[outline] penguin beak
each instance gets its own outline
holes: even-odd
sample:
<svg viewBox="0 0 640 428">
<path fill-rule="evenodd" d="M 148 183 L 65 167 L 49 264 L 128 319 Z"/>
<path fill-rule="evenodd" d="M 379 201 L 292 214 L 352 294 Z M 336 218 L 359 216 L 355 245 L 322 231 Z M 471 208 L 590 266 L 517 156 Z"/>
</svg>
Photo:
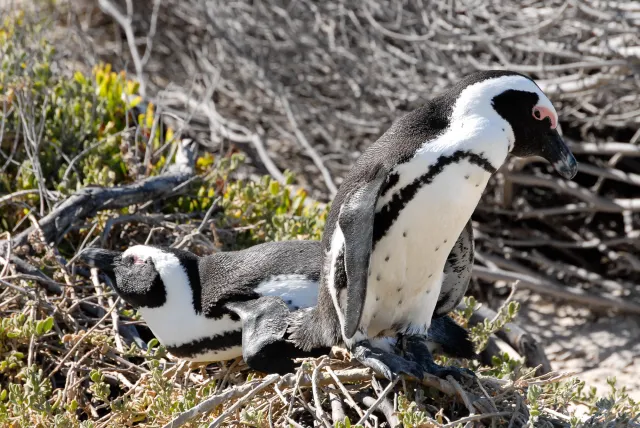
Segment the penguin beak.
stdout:
<svg viewBox="0 0 640 428">
<path fill-rule="evenodd" d="M 542 145 L 542 151 L 541 156 L 551 163 L 554 168 L 560 175 L 566 179 L 572 179 L 577 174 L 578 168 L 577 161 L 564 141 L 556 129 L 550 129 L 546 135 L 545 140 Z"/>
<path fill-rule="evenodd" d="M 120 252 L 107 250 L 96 248 L 87 248 L 79 254 L 78 258 L 88 265 L 94 267 L 98 268 L 106 272 L 113 272 L 116 261 L 120 258 L 121 254 Z"/>
</svg>

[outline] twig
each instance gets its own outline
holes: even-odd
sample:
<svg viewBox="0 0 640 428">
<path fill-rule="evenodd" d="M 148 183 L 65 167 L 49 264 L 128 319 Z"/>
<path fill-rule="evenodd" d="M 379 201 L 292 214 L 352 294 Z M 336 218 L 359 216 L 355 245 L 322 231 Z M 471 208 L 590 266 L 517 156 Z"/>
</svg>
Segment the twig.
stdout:
<svg viewBox="0 0 640 428">
<path fill-rule="evenodd" d="M 118 298 L 113 306 L 111 306 L 105 315 L 95 324 L 81 337 L 77 341 L 57 365 L 49 374 L 48 377 L 51 378 L 63 365 L 67 360 L 83 342 L 87 338 L 89 337 L 91 333 L 101 325 L 116 307 L 116 304 L 119 302 L 120 298 Z"/>
<path fill-rule="evenodd" d="M 358 414 L 362 419 L 365 413 L 361 409 L 354 401 L 351 395 L 345 387 L 338 375 L 329 367 L 325 370 L 327 371 L 335 383 L 343 394 L 346 400 L 350 405 Z M 367 378 L 371 378 L 369 372 L 367 369 L 367 374 L 368 374 Z"/>
<path fill-rule="evenodd" d="M 476 278 L 488 281 L 514 281 L 518 280 L 521 287 L 527 289 L 540 293 L 564 299 L 573 302 L 580 303 L 595 309 L 613 309 L 632 314 L 640 314 L 640 305 L 634 303 L 626 300 L 610 296 L 598 296 L 590 294 L 583 290 L 574 288 L 561 288 L 539 278 L 528 275 L 497 269 L 492 270 L 481 266 L 475 265 L 471 274 Z"/>
<path fill-rule="evenodd" d="M 165 428 L 177 428 L 194 419 L 213 410 L 220 405 L 231 400 L 242 397 L 238 402 L 234 404 L 234 410 L 256 394 L 280 379 L 280 375 L 270 375 L 259 381 L 246 383 L 236 387 L 231 388 L 219 394 L 211 396 L 190 409 L 176 416 L 169 422 L 162 427 Z M 228 416 L 230 408 L 211 423 L 210 427 L 219 425 Z"/>
<path fill-rule="evenodd" d="M 505 411 L 503 412 L 492 413 L 480 414 L 472 415 L 452 422 L 444 425 L 443 424 L 442 428 L 452 428 L 464 423 L 476 421 L 491 418 L 501 417 L 506 416 L 511 416 L 512 412 Z"/>
<path fill-rule="evenodd" d="M 146 82 L 143 73 L 143 66 L 136 44 L 135 36 L 133 30 L 131 13 L 127 16 L 123 15 L 117 8 L 115 5 L 108 0 L 99 0 L 99 6 L 103 11 L 113 17 L 120 26 L 124 30 L 136 72 L 140 93 L 143 98 L 146 96 Z"/>
<path fill-rule="evenodd" d="M 270 375 L 265 378 L 261 383 L 241 398 L 218 417 L 209 425 L 209 428 L 214 428 L 220 425 L 227 417 L 233 413 L 245 403 L 249 400 L 255 395 L 263 390 L 280 379 L 279 375 Z"/>
<path fill-rule="evenodd" d="M 314 402 L 315 406 L 316 416 L 317 419 L 323 422 L 324 425 L 330 428 L 331 426 L 328 420 L 327 421 L 327 416 L 322 408 L 322 404 L 318 382 L 318 375 L 320 371 L 327 363 L 327 358 L 323 358 L 316 366 L 312 374 L 312 389 Z"/>
<path fill-rule="evenodd" d="M 286 97 L 282 95 L 281 102 L 284 108 L 289 121 L 294 131 L 296 138 L 305 149 L 307 153 L 321 173 L 327 187 L 330 192 L 332 198 L 336 195 L 337 189 L 329 171 L 327 169 L 322 160 L 315 149 L 313 148 L 297 125 L 295 118 Z"/>
<path fill-rule="evenodd" d="M 363 424 L 368 417 L 375 411 L 380 403 L 385 399 L 388 394 L 395 386 L 399 381 L 401 377 L 397 377 L 394 381 L 389 383 L 389 384 L 383 391 L 375 402 L 369 408 L 361 418 L 357 424 Z"/>
</svg>

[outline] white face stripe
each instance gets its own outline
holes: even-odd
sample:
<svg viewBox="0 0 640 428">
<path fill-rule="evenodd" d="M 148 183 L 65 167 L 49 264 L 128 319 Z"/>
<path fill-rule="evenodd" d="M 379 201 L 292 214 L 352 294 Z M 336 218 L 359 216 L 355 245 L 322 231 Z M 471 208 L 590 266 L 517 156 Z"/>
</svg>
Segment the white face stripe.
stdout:
<svg viewBox="0 0 640 428">
<path fill-rule="evenodd" d="M 481 115 L 485 115 L 488 109 L 492 110 L 491 105 L 492 99 L 503 92 L 509 90 L 516 90 L 536 93 L 539 99 L 536 105 L 547 109 L 553 114 L 556 122 L 558 117 L 557 113 L 552 103 L 537 85 L 532 81 L 524 76 L 514 75 L 508 75 L 489 79 L 470 85 L 463 90 L 458 97 L 454 105 L 451 119 L 451 123 L 465 120 L 470 116 Z"/>
<path fill-rule="evenodd" d="M 254 291 L 263 296 L 275 296 L 280 297 L 286 302 L 290 309 L 311 307 L 317 305 L 318 291 L 318 282 L 310 280 L 306 276 L 302 275 L 290 274 L 292 275 L 276 275 L 258 284 Z"/>
<path fill-rule="evenodd" d="M 123 257 L 134 256 L 144 260 L 152 259 L 157 270 L 164 284 L 166 292 L 166 302 L 163 306 L 155 308 L 140 307 L 139 311 L 149 327 L 164 346 L 176 346 L 200 339 L 214 336 L 241 329 L 241 322 L 232 320 L 228 314 L 219 319 L 208 319 L 202 314 L 196 314 L 193 304 L 192 291 L 186 271 L 176 256 L 172 253 L 164 252 L 157 248 L 141 245 L 128 248 L 123 254 Z M 220 353 L 219 359 L 226 359 L 225 353 Z"/>
</svg>

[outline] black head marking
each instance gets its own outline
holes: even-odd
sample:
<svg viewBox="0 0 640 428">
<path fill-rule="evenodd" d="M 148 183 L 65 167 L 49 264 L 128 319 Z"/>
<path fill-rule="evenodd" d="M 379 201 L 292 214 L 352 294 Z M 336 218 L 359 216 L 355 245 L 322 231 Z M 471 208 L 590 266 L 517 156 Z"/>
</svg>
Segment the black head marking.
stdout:
<svg viewBox="0 0 640 428">
<path fill-rule="evenodd" d="M 540 100 L 538 93 L 519 90 L 507 90 L 493 98 L 492 103 L 494 110 L 511 125 L 515 139 L 512 143 L 511 153 L 517 157 L 541 156 L 551 163 L 558 173 L 566 178 L 572 178 L 577 171 L 577 162 L 555 128 L 557 119 L 554 113 L 543 107 L 537 105 Z"/>
<path fill-rule="evenodd" d="M 131 255 L 127 257 L 116 259 L 114 265 L 113 272 L 115 276 L 115 284 L 116 292 L 128 303 L 137 308 L 141 307 L 154 308 L 163 306 L 166 302 L 166 289 L 160 275 L 151 259 L 146 260 L 142 263 L 134 263 L 134 259 Z"/>
</svg>

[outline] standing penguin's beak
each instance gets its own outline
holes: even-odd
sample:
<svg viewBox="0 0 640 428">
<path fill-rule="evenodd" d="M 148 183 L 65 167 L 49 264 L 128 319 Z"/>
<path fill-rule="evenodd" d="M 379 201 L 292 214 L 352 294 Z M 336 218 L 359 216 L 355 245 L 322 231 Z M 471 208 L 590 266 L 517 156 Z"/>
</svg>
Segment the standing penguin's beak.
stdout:
<svg viewBox="0 0 640 428">
<path fill-rule="evenodd" d="M 78 258 L 90 266 L 98 268 L 106 272 L 113 272 L 115 261 L 120 258 L 121 254 L 120 252 L 107 250 L 96 248 L 87 248 L 79 254 Z"/>
<path fill-rule="evenodd" d="M 556 129 L 550 129 L 545 137 L 546 137 L 546 141 L 542 145 L 542 151 L 541 155 L 548 161 L 561 176 L 567 179 L 572 179 L 576 175 L 578 170 L 577 161 L 564 141 Z"/>
</svg>

